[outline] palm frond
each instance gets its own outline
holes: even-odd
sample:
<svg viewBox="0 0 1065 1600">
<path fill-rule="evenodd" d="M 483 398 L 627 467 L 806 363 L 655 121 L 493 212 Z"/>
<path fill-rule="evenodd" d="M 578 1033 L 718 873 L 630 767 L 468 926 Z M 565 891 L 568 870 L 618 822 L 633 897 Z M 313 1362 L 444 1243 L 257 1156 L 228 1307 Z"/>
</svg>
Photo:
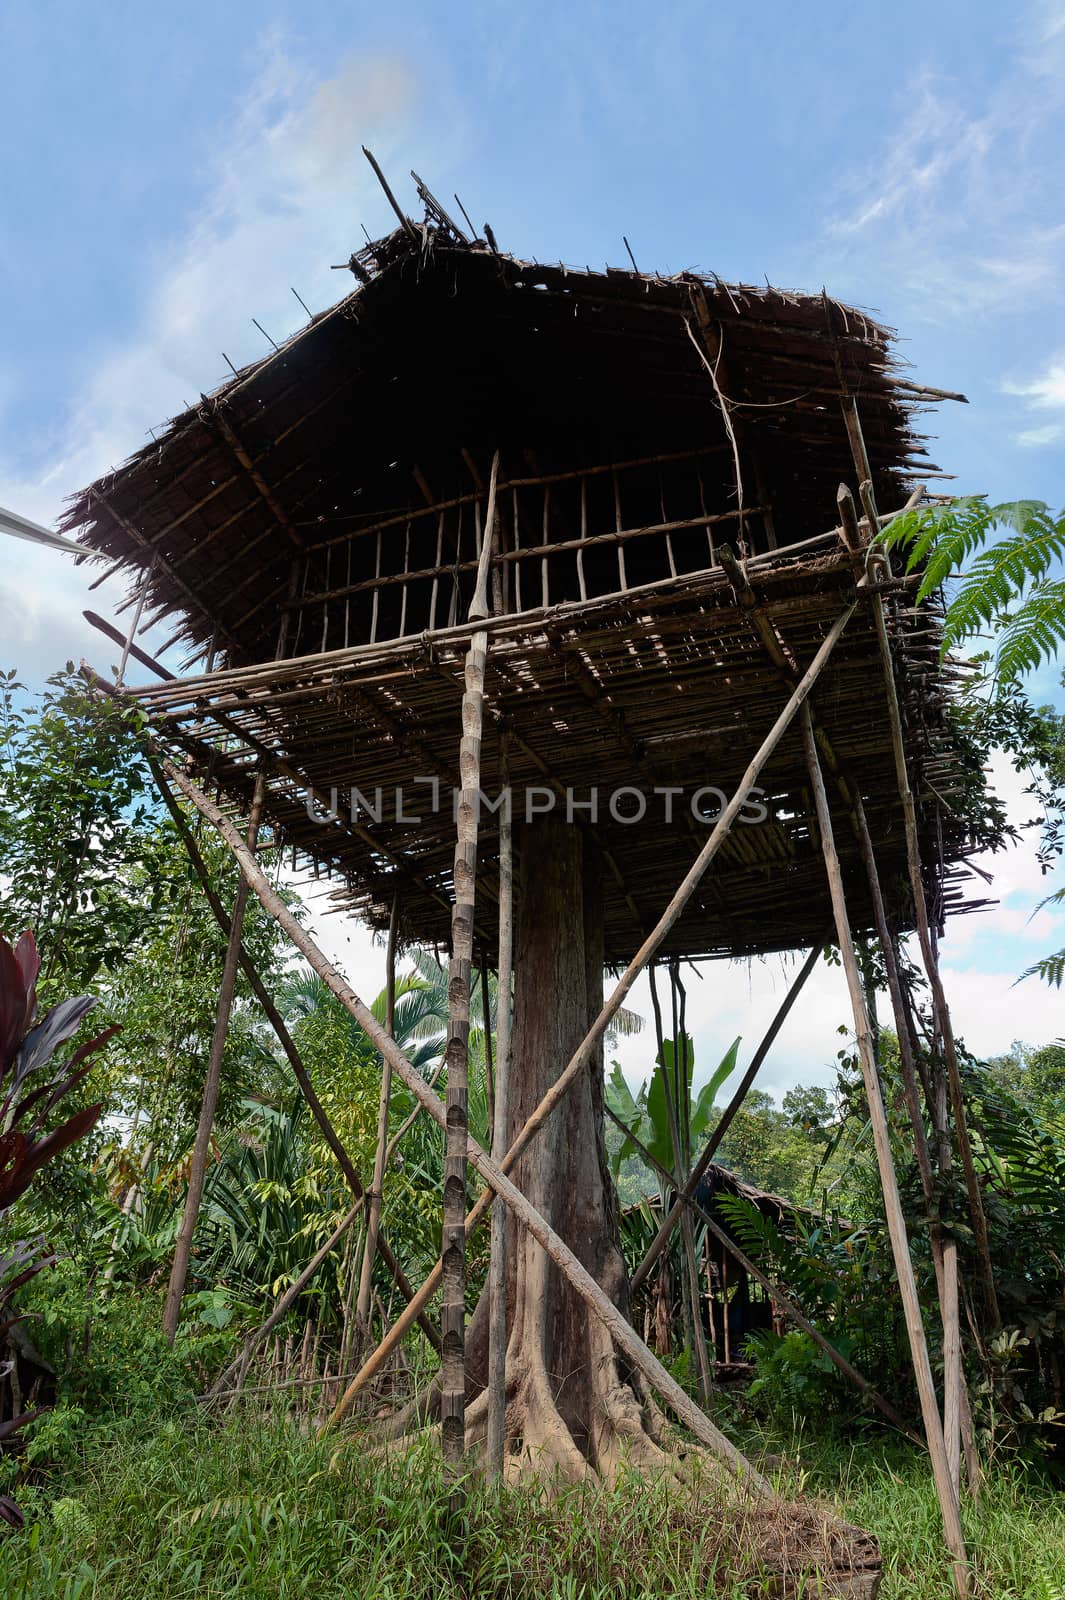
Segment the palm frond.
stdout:
<svg viewBox="0 0 1065 1600">
<path fill-rule="evenodd" d="M 626 1038 L 633 1037 L 642 1032 L 645 1026 L 645 1019 L 637 1013 L 621 1006 L 615 1014 L 611 1022 L 608 1032 L 608 1038 Z"/>
<path fill-rule="evenodd" d="M 291 1019 L 298 1020 L 312 1016 L 331 1003 L 336 1004 L 335 998 L 322 979 L 309 967 L 302 967 L 286 974 L 279 987 L 277 998 L 282 1012 Z"/>
</svg>

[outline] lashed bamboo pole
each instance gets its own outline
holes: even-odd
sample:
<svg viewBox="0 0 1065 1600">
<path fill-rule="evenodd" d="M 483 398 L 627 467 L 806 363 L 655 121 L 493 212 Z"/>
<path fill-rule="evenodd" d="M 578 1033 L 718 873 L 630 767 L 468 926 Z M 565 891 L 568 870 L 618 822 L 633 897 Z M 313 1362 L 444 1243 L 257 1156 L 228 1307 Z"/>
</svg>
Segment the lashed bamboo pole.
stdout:
<svg viewBox="0 0 1065 1600">
<path fill-rule="evenodd" d="M 282 682 L 300 676 L 320 666 L 336 671 L 366 663 L 403 662 L 403 671 L 409 671 L 411 639 L 352 645 L 345 649 L 289 657 L 282 663 L 258 663 L 243 667 L 219 669 L 211 674 L 134 687 L 126 691 L 133 699 L 161 708 L 227 689 L 252 691 L 262 686 L 272 690 Z M 466 640 L 482 626 L 494 635 L 513 636 L 549 618 L 556 627 L 577 614 L 586 619 L 610 609 L 620 597 L 618 593 L 595 597 L 587 602 L 564 601 L 553 607 L 534 606 L 521 611 L 487 618 L 481 623 L 459 622 L 418 637 L 418 646 L 427 651 Z M 806 553 L 830 553 L 839 541 L 840 531 L 837 527 L 773 552 L 754 553 L 744 563 L 749 574 L 770 563 L 777 568 L 801 565 Z M 670 594 L 712 570 L 704 569 L 703 573 L 686 573 L 632 586 L 628 592 L 630 599 L 648 599 Z M 899 578 L 888 585 L 892 592 L 912 587 L 917 578 Z M 881 586 L 868 580 L 861 587 L 868 593 L 880 592 Z"/>
<path fill-rule="evenodd" d="M 239 955 L 240 966 L 257 1000 L 275 1033 L 292 1069 L 299 1088 L 356 1201 L 362 1205 L 364 1198 L 363 1185 L 317 1094 L 294 1041 L 245 948 L 241 945 Z M 208 904 L 227 941 L 230 934 L 230 920 L 213 885 L 205 862 L 186 819 L 155 756 L 149 753 L 148 760 L 153 778 L 185 847 Z M 378 1232 L 378 1249 L 401 1294 L 409 1304 L 415 1293 L 382 1230 Z M 417 1320 L 432 1348 L 439 1352 L 439 1335 L 427 1317 L 420 1315 Z"/>
<path fill-rule="evenodd" d="M 508 1131 L 512 1009 L 513 943 L 513 859 L 508 737 L 504 729 L 500 743 L 500 779 L 504 797 L 499 826 L 499 931 L 497 984 L 497 1039 L 492 1156 L 497 1161 L 504 1159 Z M 497 1197 L 492 1206 L 490 1256 L 488 1281 L 489 1309 L 488 1401 L 486 1451 L 486 1469 L 489 1477 L 502 1477 L 505 1446 L 507 1219 L 505 1202 Z"/>
<path fill-rule="evenodd" d="M 481 750 L 488 635 L 482 628 L 472 634 L 466 661 L 459 760 L 461 786 L 457 804 L 451 954 L 449 966 L 449 1014 L 447 1048 L 446 1134 L 442 1245 L 442 1307 L 441 1419 L 444 1462 L 455 1478 L 455 1494 L 465 1452 L 465 1230 L 468 1115 L 468 1056 L 470 1013 L 470 984 L 474 931 Z M 493 457 L 476 587 L 469 613 L 472 622 L 489 616 L 488 583 L 496 533 L 496 491 L 499 469 L 499 451 Z"/>
<path fill-rule="evenodd" d="M 546 1093 L 511 1144 L 500 1168 L 507 1173 L 586 1067 L 594 1051 L 638 977 L 677 921 L 724 841 L 764 767 L 823 670 L 856 607 L 853 601 L 840 615 L 747 768 L 729 804 L 722 813 L 698 857 L 606 1002 L 585 1038 L 551 1089 Z M 435 1268 L 380 1346 L 349 1386 L 335 1408 L 331 1422 L 343 1416 L 359 1390 L 386 1357 L 391 1347 L 387 1339 L 398 1342 L 440 1286 L 440 1267 Z M 467 1233 L 481 1220 L 490 1203 L 490 1192 L 484 1191 L 465 1220 Z M 767 1050 L 794 997 L 794 992 L 780 1012 L 764 1044 Z"/>
<path fill-rule="evenodd" d="M 843 1375 L 868 1398 L 895 1427 L 919 1447 L 924 1448 L 924 1442 L 905 1421 L 899 1413 L 851 1363 L 835 1348 L 824 1334 L 804 1316 L 787 1289 L 771 1281 L 718 1224 L 705 1208 L 692 1197 L 681 1195 L 681 1202 L 689 1212 L 705 1225 L 707 1231 L 765 1291 L 774 1305 L 821 1349 Z M 646 1163 L 668 1183 L 672 1180 L 640 1139 L 609 1107 L 604 1106 L 606 1114 L 631 1142 Z"/>
<path fill-rule="evenodd" d="M 630 1324 L 568 1246 L 508 1178 L 500 1166 L 467 1133 L 466 1158 L 546 1252 L 610 1334 L 616 1345 L 699 1442 L 715 1453 L 731 1471 L 763 1497 L 774 1498 L 771 1486 L 704 1414 L 639 1339 Z M 389 1056 L 396 1074 L 442 1128 L 447 1128 L 448 1116 L 444 1105 L 349 985 L 326 958 L 267 879 L 238 832 L 219 809 L 172 762 L 165 763 L 169 776 L 224 838 L 264 909 L 271 915 L 361 1027 L 381 1054 Z M 541 1108 L 564 1092 L 560 1079 L 541 1103 Z M 375 1351 L 379 1366 L 389 1335 Z M 604 1029 L 608 1020 L 601 1012 L 599 1021 Z"/>
<path fill-rule="evenodd" d="M 864 988 L 855 955 L 844 886 L 812 720 L 807 706 L 801 711 L 805 755 L 830 890 L 839 947 L 847 981 L 856 1030 L 857 1043 L 885 1207 L 886 1218 L 934 1478 L 948 1548 L 952 1557 L 954 1584 L 959 1598 L 969 1595 L 969 1569 L 960 1518 L 959 1502 L 952 1482 L 902 1208 L 891 1149 L 886 1113 L 871 1038 Z"/>
<path fill-rule="evenodd" d="M 213 1032 L 189 1174 L 184 1210 L 177 1237 L 163 1315 L 163 1331 L 168 1343 L 173 1344 L 177 1332 L 195 1230 L 200 1210 L 225 1046 L 235 991 L 244 915 L 249 891 L 249 884 L 241 877 L 236 887 Z M 247 846 L 253 852 L 257 839 L 265 796 L 265 779 L 260 771 L 256 778 L 247 831 Z"/>
<path fill-rule="evenodd" d="M 376 1148 L 371 1188 L 368 1194 L 367 1223 L 356 1308 L 355 1328 L 356 1346 L 360 1353 L 368 1336 L 373 1267 L 376 1255 L 383 1196 L 383 1182 L 388 1140 L 388 1130 L 393 1070 L 387 1060 L 382 1059 Z M 389 925 L 386 958 L 386 1030 L 393 1038 L 395 1027 L 396 971 L 396 954 L 400 900 L 398 887 L 394 892 Z"/>
<path fill-rule="evenodd" d="M 774 1017 L 728 1105 L 721 1115 L 700 1156 L 659 1228 L 644 1258 L 634 1273 L 630 1286 L 633 1294 L 640 1288 L 668 1240 L 685 1204 L 690 1200 L 706 1172 L 727 1130 L 742 1104 L 792 1007 L 821 955 L 822 944 L 813 947 L 792 982 Z"/>
</svg>

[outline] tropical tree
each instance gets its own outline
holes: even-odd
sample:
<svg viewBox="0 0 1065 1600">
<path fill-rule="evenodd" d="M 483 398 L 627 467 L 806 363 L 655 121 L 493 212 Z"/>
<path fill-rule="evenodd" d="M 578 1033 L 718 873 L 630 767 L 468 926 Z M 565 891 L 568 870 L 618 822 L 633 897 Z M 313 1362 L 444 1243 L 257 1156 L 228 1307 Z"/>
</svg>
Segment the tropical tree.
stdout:
<svg viewBox="0 0 1065 1600">
<path fill-rule="evenodd" d="M 95 982 L 100 974 L 114 971 L 153 915 L 152 895 L 129 893 L 129 876 L 141 859 L 152 808 L 145 797 L 147 772 L 131 717 L 114 703 L 88 697 L 70 662 L 34 699 L 12 670 L 0 675 L 0 926 L 33 927 L 46 954 L 40 980 L 42 996 Z"/>
</svg>

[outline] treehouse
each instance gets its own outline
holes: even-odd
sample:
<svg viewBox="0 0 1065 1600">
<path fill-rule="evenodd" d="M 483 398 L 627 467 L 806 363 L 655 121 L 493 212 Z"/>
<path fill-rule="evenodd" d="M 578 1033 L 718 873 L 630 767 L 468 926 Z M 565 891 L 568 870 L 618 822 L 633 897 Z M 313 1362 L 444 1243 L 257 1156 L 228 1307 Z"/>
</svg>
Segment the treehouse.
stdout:
<svg viewBox="0 0 1065 1600">
<path fill-rule="evenodd" d="M 248 881 L 447 1135 L 442 1263 L 441 1379 L 428 1400 L 454 1471 L 482 1444 L 512 1478 L 553 1468 L 569 1479 L 662 1465 L 666 1455 L 650 1391 L 760 1494 L 772 1491 L 646 1349 L 627 1319 L 629 1292 L 603 1141 L 602 1037 L 634 978 L 648 963 L 808 950 L 799 983 L 833 937 L 846 973 L 923 1416 L 960 1593 L 964 1560 L 955 1482 L 932 1380 L 853 938 L 873 934 L 884 950 L 907 1082 L 915 1085 L 907 1004 L 893 960 L 897 935 L 916 926 L 951 1073 L 958 1075 L 933 942 L 947 915 L 976 907 L 967 889 L 971 813 L 951 798 L 980 784 L 979 768 L 950 725 L 953 665 L 940 662 L 937 620 L 877 550 L 878 529 L 934 476 L 917 429 L 922 411 L 945 396 L 904 376 L 885 327 L 829 297 L 732 284 L 702 273 L 658 274 L 521 261 L 461 232 L 421 185 L 425 223 L 401 225 L 350 258 L 353 292 L 174 420 L 143 451 L 76 497 L 65 518 L 91 559 L 133 576 L 120 679 L 132 658 L 155 679 L 116 690 L 141 708 L 168 776 L 226 837 Z M 260 822 L 295 859 L 332 880 L 332 905 L 404 940 L 451 950 L 446 1109 L 271 892 L 253 858 Z M 500 965 L 500 995 L 510 997 L 513 953 L 509 1102 L 496 1100 L 495 1161 L 467 1137 L 466 1086 L 470 961 Z M 491 1286 L 467 1324 L 463 1291 L 468 1164 L 506 1204 L 494 1213 Z M 191 1181 L 166 1315 L 175 1326 L 196 1212 Z M 181 673 L 140 651 L 136 634 L 169 619 Z M 941 1273 L 945 1325 L 957 1326 L 957 1273 Z M 207 1084 L 201 1116 L 201 1177 L 213 1105 Z M 388 1269 L 413 1307 L 424 1307 L 393 1258 Z M 603 972 L 626 969 L 604 1004 Z M 379 1156 L 389 1127 L 385 1073 Z M 673 1226 L 676 1202 L 640 1272 Z M 248 849 L 230 824 L 248 816 Z"/>
<path fill-rule="evenodd" d="M 134 691 L 168 739 L 246 811 L 256 769 L 266 776 L 265 816 L 285 845 L 336 880 L 336 904 L 385 927 L 397 888 L 403 934 L 446 946 L 450 931 L 456 746 L 468 628 L 494 453 L 499 452 L 491 583 L 491 674 L 480 786 L 489 800 L 499 795 L 501 735 L 509 734 L 509 783 L 537 816 L 550 810 L 577 821 L 601 851 L 605 959 L 624 964 L 689 866 L 758 738 L 773 722 L 786 669 L 768 660 L 751 613 L 780 624 L 796 663 L 810 660 L 854 584 L 853 561 L 834 524 L 838 484 L 854 474 L 849 408 L 858 396 L 871 480 L 880 506 L 895 511 L 928 470 L 915 418 L 934 396 L 901 374 L 885 328 L 831 298 L 725 284 L 713 277 L 584 270 L 513 260 L 441 223 L 372 243 L 351 259 L 355 291 L 174 421 L 151 445 L 75 499 L 65 520 L 94 556 L 143 579 L 143 626 L 174 619 L 173 642 L 204 658 L 199 671 Z M 664 953 L 733 957 L 806 946 L 822 937 L 831 917 L 798 729 L 783 740 L 761 777 L 761 802 L 727 838 L 718 866 L 670 932 Z M 945 719 L 949 682 L 927 622 L 910 613 L 902 583 L 889 621 L 928 886 L 939 913 L 962 909 L 968 835 L 948 796 L 967 776 Z M 819 712 L 842 769 L 859 781 L 894 915 L 906 926 L 905 853 L 873 614 L 867 603 L 837 647 L 818 694 Z M 497 813 L 485 808 L 479 821 L 477 942 L 493 950 Z M 858 847 L 844 825 L 840 853 L 855 928 L 874 925 Z M 721 553 L 738 559 L 746 588 L 741 595 Z"/>
</svg>

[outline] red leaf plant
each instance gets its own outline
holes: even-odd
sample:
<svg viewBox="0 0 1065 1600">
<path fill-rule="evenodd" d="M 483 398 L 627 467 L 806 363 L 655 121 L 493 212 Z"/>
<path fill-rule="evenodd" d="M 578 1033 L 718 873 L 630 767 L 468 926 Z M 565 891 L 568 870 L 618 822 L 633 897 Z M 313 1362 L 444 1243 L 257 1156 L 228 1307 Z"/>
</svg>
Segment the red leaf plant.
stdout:
<svg viewBox="0 0 1065 1600">
<path fill-rule="evenodd" d="M 113 1026 L 77 1048 L 61 1066 L 52 1065 L 53 1054 L 75 1034 L 96 1000 L 86 995 L 59 1002 L 38 1021 L 36 987 L 40 959 L 32 933 L 26 931 L 14 946 L 0 934 L 0 1226 L 41 1168 L 83 1136 L 97 1123 L 103 1109 L 100 1103 L 84 1108 L 48 1131 L 44 1128 L 59 1102 L 82 1082 L 93 1064 L 89 1058 L 119 1030 Z M 6 1334 L 20 1318 L 12 1313 L 12 1300 L 18 1289 L 55 1259 L 41 1241 L 17 1240 L 0 1253 L 0 1338 L 8 1349 Z M 0 1443 L 28 1424 L 40 1412 L 30 1411 L 0 1421 Z M 0 1494 L 0 1522 L 20 1527 L 24 1517 L 9 1496 Z M 0 1359 L 0 1381 L 11 1371 L 12 1361 Z"/>
</svg>

